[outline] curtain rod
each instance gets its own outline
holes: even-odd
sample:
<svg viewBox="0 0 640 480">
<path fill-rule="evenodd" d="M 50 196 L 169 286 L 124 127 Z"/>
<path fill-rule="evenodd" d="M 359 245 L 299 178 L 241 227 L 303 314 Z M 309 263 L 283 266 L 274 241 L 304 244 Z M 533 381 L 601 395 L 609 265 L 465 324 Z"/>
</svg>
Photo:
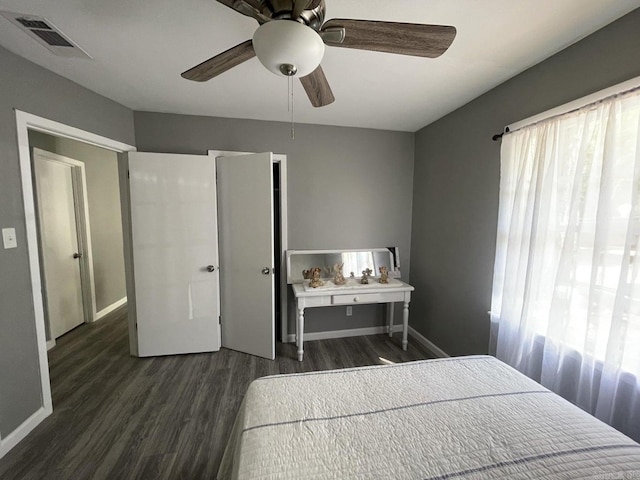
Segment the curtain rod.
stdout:
<svg viewBox="0 0 640 480">
<path fill-rule="evenodd" d="M 510 130 L 508 126 L 506 126 L 503 132 L 492 136 L 492 140 L 495 141 L 501 140 L 503 136 L 508 133 L 513 133 L 529 126 L 537 124 L 543 121 L 547 121 L 556 118 L 585 109 L 589 108 L 614 98 L 628 94 L 640 90 L 640 86 L 635 86 L 635 87 L 609 95 L 600 99 L 561 113 L 556 114 L 529 124 L 523 125 L 514 130 Z"/>
<path fill-rule="evenodd" d="M 505 127 L 505 129 L 503 133 L 493 135 L 492 138 L 493 141 L 497 141 L 501 139 L 505 133 L 509 133 L 510 131 L 509 127 Z"/>
</svg>

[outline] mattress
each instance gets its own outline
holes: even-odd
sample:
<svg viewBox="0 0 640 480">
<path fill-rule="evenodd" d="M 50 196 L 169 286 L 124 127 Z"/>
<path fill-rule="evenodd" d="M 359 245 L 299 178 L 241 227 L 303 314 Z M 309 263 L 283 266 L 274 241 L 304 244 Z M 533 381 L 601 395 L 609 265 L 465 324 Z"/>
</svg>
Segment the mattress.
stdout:
<svg viewBox="0 0 640 480">
<path fill-rule="evenodd" d="M 378 366 L 268 377 L 255 380 L 249 387 L 238 415 L 218 473 L 218 479 L 438 479 L 461 478 L 523 479 L 562 479 L 575 478 L 608 479 L 640 478 L 640 445 L 501 362 L 490 356 L 469 356 Z"/>
</svg>

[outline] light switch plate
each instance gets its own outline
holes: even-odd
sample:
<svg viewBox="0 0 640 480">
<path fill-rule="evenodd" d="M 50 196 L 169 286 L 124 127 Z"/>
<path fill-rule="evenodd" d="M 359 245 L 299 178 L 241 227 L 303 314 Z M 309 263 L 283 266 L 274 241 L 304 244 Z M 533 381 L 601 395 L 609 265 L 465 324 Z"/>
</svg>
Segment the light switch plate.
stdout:
<svg viewBox="0 0 640 480">
<path fill-rule="evenodd" d="M 346 309 L 346 316 L 352 316 L 352 306 L 347 306 Z"/>
<path fill-rule="evenodd" d="M 2 233 L 4 248 L 6 249 L 17 248 L 17 242 L 16 237 L 15 228 L 3 228 Z"/>
</svg>

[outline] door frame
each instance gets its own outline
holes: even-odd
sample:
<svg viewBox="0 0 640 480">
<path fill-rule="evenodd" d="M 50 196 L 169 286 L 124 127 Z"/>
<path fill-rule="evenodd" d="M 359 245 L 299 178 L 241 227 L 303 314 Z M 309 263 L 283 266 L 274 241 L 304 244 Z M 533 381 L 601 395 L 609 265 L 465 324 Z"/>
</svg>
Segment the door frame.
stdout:
<svg viewBox="0 0 640 480">
<path fill-rule="evenodd" d="M 40 249 L 38 244 L 31 162 L 31 154 L 28 136 L 29 129 L 82 142 L 119 153 L 131 151 L 135 151 L 136 147 L 74 127 L 15 109 L 16 119 L 18 152 L 25 222 L 28 260 L 29 264 L 35 328 L 41 383 L 41 408 L 37 411 L 7 437 L 0 440 L 0 458 L 11 449 L 53 412 L 47 350 L 40 264 Z"/>
<path fill-rule="evenodd" d="M 272 162 L 280 165 L 280 251 L 280 294 L 281 336 L 280 340 L 283 344 L 288 342 L 288 287 L 286 275 L 286 252 L 288 248 L 288 225 L 287 221 L 288 217 L 287 190 L 287 158 L 286 154 L 280 154 L 272 153 Z M 208 155 L 215 157 L 229 157 L 254 154 L 259 152 L 247 152 L 208 150 Z"/>
<path fill-rule="evenodd" d="M 95 280 L 94 275 L 89 213 L 85 164 L 77 160 L 38 148 L 33 148 L 32 152 L 43 156 L 47 160 L 67 166 L 71 168 L 73 191 L 74 209 L 76 218 L 78 245 L 78 250 L 83 253 L 80 259 L 80 277 L 82 294 L 84 323 L 90 323 L 96 321 L 97 313 L 95 295 Z M 46 279 L 42 276 L 44 300 L 47 295 Z M 51 349 L 56 343 L 54 338 L 49 338 L 46 346 Z M 42 249 L 40 236 L 37 248 Z M 35 158 L 32 158 L 32 168 L 35 168 Z M 35 221 L 40 222 L 39 211 Z M 43 263 L 42 268 L 43 274 L 45 267 Z"/>
</svg>

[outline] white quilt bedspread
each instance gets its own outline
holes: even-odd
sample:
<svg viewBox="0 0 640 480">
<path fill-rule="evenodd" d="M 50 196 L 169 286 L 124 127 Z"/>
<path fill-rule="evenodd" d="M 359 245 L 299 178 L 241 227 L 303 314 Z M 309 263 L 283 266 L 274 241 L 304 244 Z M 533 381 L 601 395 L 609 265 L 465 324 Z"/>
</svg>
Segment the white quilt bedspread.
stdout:
<svg viewBox="0 0 640 480">
<path fill-rule="evenodd" d="M 391 365 L 259 378 L 250 385 L 239 413 L 218 474 L 218 479 L 438 479 L 461 478 L 520 479 L 640 479 L 640 445 L 492 357 L 472 356 Z"/>
</svg>

